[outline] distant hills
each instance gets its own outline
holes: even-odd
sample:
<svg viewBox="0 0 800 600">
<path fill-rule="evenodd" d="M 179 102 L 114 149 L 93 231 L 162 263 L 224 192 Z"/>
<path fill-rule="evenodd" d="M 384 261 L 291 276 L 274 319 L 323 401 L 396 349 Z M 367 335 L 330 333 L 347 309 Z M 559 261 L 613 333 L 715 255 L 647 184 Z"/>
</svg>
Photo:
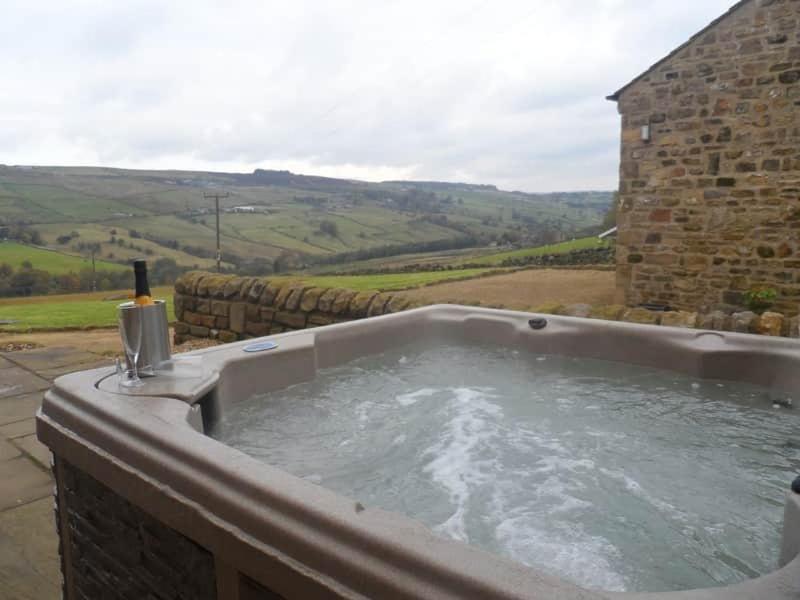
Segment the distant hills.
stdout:
<svg viewBox="0 0 800 600">
<path fill-rule="evenodd" d="M 20 227 L 37 230 L 44 246 L 85 257 L 92 246 L 103 260 L 122 263 L 140 255 L 171 258 L 180 266 L 208 267 L 214 264 L 215 242 L 213 202 L 204 195 L 219 190 L 230 194 L 222 200 L 221 232 L 223 257 L 227 267 L 288 270 L 320 263 L 366 259 L 395 254 L 485 246 L 520 246 L 559 241 L 599 227 L 613 194 L 605 191 L 540 194 L 499 191 L 496 186 L 428 181 L 402 181 L 368 182 L 258 169 L 251 173 L 137 170 L 93 167 L 28 167 L 0 166 L 0 226 L 11 239 Z"/>
</svg>

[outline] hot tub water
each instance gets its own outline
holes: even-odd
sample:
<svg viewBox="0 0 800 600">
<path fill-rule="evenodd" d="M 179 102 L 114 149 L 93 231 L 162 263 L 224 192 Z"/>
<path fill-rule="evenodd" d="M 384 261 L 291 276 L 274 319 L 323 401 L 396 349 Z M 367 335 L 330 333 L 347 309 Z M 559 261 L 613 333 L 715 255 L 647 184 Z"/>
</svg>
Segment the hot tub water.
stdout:
<svg viewBox="0 0 800 600">
<path fill-rule="evenodd" d="M 763 388 L 723 382 L 700 381 L 663 371 L 604 361 L 533 355 L 496 347 L 442 346 L 398 349 L 321 371 L 315 380 L 234 404 L 212 435 L 250 455 L 362 502 L 413 516 L 440 533 L 557 574 L 595 589 L 658 591 L 704 587 L 740 581 L 775 569 L 786 486 L 800 469 L 800 447 L 796 442 L 800 411 L 773 408 L 775 397 Z"/>
</svg>

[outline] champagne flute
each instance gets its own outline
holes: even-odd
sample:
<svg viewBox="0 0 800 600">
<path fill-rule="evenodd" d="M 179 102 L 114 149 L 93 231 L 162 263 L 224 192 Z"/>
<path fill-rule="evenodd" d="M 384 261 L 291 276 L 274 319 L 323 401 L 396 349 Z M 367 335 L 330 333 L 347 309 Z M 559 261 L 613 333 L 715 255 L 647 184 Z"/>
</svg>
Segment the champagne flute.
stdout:
<svg viewBox="0 0 800 600">
<path fill-rule="evenodd" d="M 142 309 L 138 307 L 121 308 L 118 315 L 119 323 L 119 328 L 125 353 L 131 368 L 131 374 L 129 378 L 121 378 L 120 385 L 124 387 L 139 387 L 145 383 L 139 378 L 137 361 L 141 350 L 142 336 Z M 123 317 L 127 313 L 130 317 L 127 327 Z"/>
</svg>

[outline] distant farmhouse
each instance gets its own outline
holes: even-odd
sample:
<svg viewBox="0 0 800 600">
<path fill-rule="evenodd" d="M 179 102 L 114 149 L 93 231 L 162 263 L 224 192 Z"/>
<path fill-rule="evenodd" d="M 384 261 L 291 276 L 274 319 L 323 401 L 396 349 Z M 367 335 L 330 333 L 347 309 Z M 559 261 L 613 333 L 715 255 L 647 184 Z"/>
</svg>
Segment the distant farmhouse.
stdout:
<svg viewBox="0 0 800 600">
<path fill-rule="evenodd" d="M 795 315 L 800 307 L 800 0 L 744 0 L 613 95 L 622 116 L 622 131 L 617 250 L 617 298 L 629 305 L 652 303 L 692 310 L 724 304 L 741 305 L 747 291 L 762 286 L 778 291 L 777 308 Z"/>
</svg>

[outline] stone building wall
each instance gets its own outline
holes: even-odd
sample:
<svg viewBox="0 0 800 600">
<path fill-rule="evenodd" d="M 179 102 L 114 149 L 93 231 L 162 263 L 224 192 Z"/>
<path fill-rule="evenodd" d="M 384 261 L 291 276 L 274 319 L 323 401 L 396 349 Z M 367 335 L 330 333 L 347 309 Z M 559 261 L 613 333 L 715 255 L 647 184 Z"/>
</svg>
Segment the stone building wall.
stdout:
<svg viewBox="0 0 800 600">
<path fill-rule="evenodd" d="M 797 315 L 800 298 L 800 0 L 750 0 L 744 2 L 613 97 L 622 116 L 622 137 L 617 257 L 618 301 L 631 305 L 657 303 L 687 310 L 709 310 L 721 305 L 742 306 L 745 292 L 759 286 L 772 287 L 780 294 L 775 309 Z M 642 141 L 641 127 L 651 125 L 651 141 Z"/>
<path fill-rule="evenodd" d="M 413 303 L 399 295 L 373 292 L 361 292 L 337 288 L 321 288 L 290 281 L 253 277 L 242 277 L 201 272 L 189 272 L 176 280 L 174 302 L 177 322 L 174 326 L 176 344 L 192 337 L 217 339 L 227 342 L 279 333 L 401 311 L 411 307 Z"/>
</svg>

